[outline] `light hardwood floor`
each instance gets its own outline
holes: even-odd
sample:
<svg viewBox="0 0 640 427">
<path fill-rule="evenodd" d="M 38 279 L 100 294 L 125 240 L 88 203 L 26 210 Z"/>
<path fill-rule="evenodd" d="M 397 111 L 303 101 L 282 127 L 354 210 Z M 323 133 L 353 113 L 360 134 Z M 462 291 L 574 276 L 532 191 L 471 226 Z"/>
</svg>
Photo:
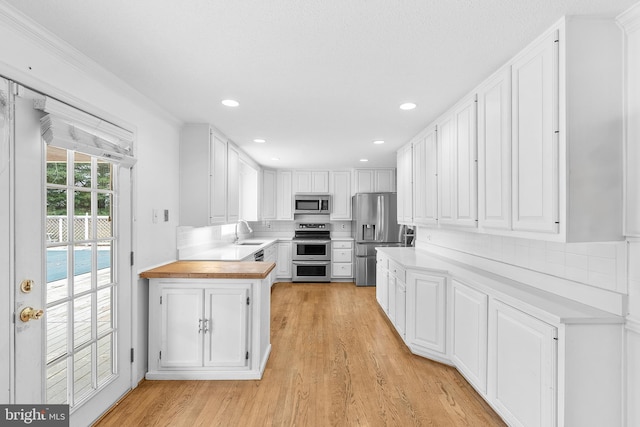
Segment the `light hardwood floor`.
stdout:
<svg viewBox="0 0 640 427">
<path fill-rule="evenodd" d="M 144 381 L 96 425 L 101 427 L 142 425 L 165 426 L 486 426 L 503 426 L 503 422 L 455 369 L 411 354 L 376 303 L 375 288 L 355 287 L 353 283 L 309 284 L 277 283 L 272 288 L 271 338 L 272 350 L 262 381 Z"/>
</svg>

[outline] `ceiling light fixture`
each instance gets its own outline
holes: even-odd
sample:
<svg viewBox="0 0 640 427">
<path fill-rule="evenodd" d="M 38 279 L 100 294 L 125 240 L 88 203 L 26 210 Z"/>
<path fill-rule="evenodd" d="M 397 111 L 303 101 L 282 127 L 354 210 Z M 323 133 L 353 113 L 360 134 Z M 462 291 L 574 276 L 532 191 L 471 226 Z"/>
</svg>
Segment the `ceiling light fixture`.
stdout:
<svg viewBox="0 0 640 427">
<path fill-rule="evenodd" d="M 360 159 L 360 162 L 368 162 L 368 159 L 362 158 L 364 159 Z"/>
<path fill-rule="evenodd" d="M 239 106 L 239 102 L 235 100 L 230 99 L 226 99 L 221 102 L 221 103 L 226 106 L 229 107 L 237 107 Z"/>
<path fill-rule="evenodd" d="M 271 160 L 275 161 L 279 161 L 281 159 L 277 157 L 272 157 Z"/>
<path fill-rule="evenodd" d="M 410 110 L 415 109 L 417 105 L 414 103 L 408 102 L 400 105 L 399 108 L 402 110 Z"/>
<path fill-rule="evenodd" d="M 256 143 L 264 143 L 267 141 L 264 139 L 257 138 L 257 139 L 252 140 Z"/>
<path fill-rule="evenodd" d="M 377 145 L 383 144 L 386 142 L 383 140 L 374 140 L 373 143 Z"/>
</svg>

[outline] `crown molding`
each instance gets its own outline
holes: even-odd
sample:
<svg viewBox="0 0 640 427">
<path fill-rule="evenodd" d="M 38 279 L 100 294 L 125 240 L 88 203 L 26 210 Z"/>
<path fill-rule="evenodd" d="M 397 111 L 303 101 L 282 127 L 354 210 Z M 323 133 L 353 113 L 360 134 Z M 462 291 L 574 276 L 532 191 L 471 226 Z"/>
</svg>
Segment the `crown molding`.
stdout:
<svg viewBox="0 0 640 427">
<path fill-rule="evenodd" d="M 617 16 L 616 20 L 621 27 L 627 32 L 634 31 L 640 29 L 640 3 L 638 3 Z"/>
<path fill-rule="evenodd" d="M 0 0 L 0 25 L 9 28 L 29 41 L 80 72 L 89 76 L 94 80 L 113 90 L 164 120 L 178 127 L 182 126 L 184 122 L 163 108 L 120 78 L 30 18 L 3 0 Z M 43 88 L 38 86 L 32 89 L 43 90 L 54 96 L 61 97 L 61 101 L 87 106 L 87 103 L 74 96 L 53 87 L 55 93 L 51 93 L 51 86 Z M 29 84 L 25 81 L 21 81 L 20 76 L 32 82 L 33 78 L 20 71 L 17 83 Z M 47 83 L 40 80 L 34 80 L 42 85 Z M 13 66 L 7 69 L 16 70 Z"/>
</svg>

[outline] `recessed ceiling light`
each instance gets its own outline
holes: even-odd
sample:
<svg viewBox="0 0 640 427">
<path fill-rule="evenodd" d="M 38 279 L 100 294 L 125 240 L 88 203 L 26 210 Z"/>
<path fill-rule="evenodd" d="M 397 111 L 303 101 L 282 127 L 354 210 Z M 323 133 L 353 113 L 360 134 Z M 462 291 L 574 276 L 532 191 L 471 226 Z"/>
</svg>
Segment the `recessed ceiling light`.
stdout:
<svg viewBox="0 0 640 427">
<path fill-rule="evenodd" d="M 235 100 L 229 99 L 227 99 L 222 101 L 222 104 L 228 107 L 237 107 L 239 106 L 239 102 Z"/>
<path fill-rule="evenodd" d="M 279 161 L 281 159 L 277 157 L 272 157 L 271 160 L 275 161 Z"/>
<path fill-rule="evenodd" d="M 414 103 L 408 102 L 400 105 L 399 108 L 403 110 L 411 110 L 415 108 L 416 108 L 417 105 Z"/>
<path fill-rule="evenodd" d="M 383 144 L 386 142 L 383 140 L 376 140 L 374 141 L 373 142 L 373 143 L 378 145 Z"/>
<path fill-rule="evenodd" d="M 264 139 L 257 138 L 257 139 L 252 140 L 256 143 L 264 143 L 267 141 Z"/>
<path fill-rule="evenodd" d="M 361 159 L 360 158 L 360 162 L 368 162 L 368 159 L 363 159 L 365 158 Z"/>
</svg>

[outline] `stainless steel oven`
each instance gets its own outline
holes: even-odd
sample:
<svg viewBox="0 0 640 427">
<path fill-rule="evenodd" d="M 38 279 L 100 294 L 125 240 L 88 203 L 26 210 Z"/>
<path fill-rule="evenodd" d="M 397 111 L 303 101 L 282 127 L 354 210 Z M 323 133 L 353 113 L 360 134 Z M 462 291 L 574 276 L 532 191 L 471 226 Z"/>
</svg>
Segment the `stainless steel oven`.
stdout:
<svg viewBox="0 0 640 427">
<path fill-rule="evenodd" d="M 292 280 L 295 282 L 326 282 L 330 281 L 331 273 L 331 245 L 329 224 L 323 223 L 297 223 L 293 240 L 292 266 L 293 274 Z"/>
</svg>

